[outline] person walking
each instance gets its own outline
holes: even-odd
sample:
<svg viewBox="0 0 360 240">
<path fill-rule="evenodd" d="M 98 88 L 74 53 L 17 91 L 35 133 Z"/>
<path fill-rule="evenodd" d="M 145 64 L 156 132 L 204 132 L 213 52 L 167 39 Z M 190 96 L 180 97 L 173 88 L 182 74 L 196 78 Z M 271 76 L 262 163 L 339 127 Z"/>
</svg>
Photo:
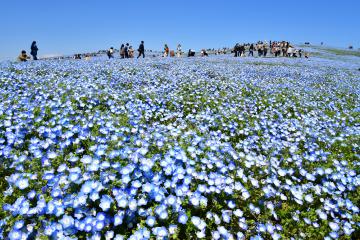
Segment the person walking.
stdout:
<svg viewBox="0 0 360 240">
<path fill-rule="evenodd" d="M 125 47 L 123 43 L 120 48 L 120 57 L 123 59 L 125 56 L 125 50 L 124 52 Z"/>
<path fill-rule="evenodd" d="M 144 55 L 145 50 L 144 45 L 144 41 L 141 41 L 141 42 L 138 49 L 139 54 L 137 58 L 138 58 L 142 55 L 144 59 L 145 57 L 145 53 Z"/>
<path fill-rule="evenodd" d="M 34 60 L 38 60 L 37 56 L 38 48 L 36 42 L 37 41 L 33 41 L 31 45 L 31 50 L 30 54 L 32 55 L 33 59 Z"/>
</svg>

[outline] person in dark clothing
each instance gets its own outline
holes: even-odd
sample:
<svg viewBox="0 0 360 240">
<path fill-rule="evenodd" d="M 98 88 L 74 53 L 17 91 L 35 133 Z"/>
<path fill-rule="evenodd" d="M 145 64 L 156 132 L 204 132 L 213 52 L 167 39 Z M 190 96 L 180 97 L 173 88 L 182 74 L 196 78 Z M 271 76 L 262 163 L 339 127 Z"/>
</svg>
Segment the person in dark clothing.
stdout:
<svg viewBox="0 0 360 240">
<path fill-rule="evenodd" d="M 298 54 L 299 54 L 299 58 L 302 58 L 302 49 L 299 49 Z"/>
<path fill-rule="evenodd" d="M 32 55 L 33 59 L 34 60 L 38 60 L 37 57 L 38 48 L 36 44 L 36 41 L 33 41 L 31 45 L 31 50 L 30 54 Z"/>
<path fill-rule="evenodd" d="M 234 57 L 238 57 L 239 51 L 239 44 L 237 43 L 234 47 Z"/>
<path fill-rule="evenodd" d="M 120 48 L 120 57 L 123 59 L 125 56 L 124 48 L 125 48 L 124 44 L 122 44 Z"/>
<path fill-rule="evenodd" d="M 144 41 L 141 41 L 141 45 L 140 43 L 138 50 L 139 54 L 137 58 L 139 58 L 142 54 L 144 59 L 145 57 L 144 51 L 145 53 L 144 45 Z"/>
<path fill-rule="evenodd" d="M 126 43 L 125 47 L 124 48 L 124 52 L 125 58 L 129 58 L 129 54 L 128 51 L 129 47 L 129 43 Z"/>
<path fill-rule="evenodd" d="M 249 52 L 248 56 L 251 56 L 249 55 L 253 56 L 254 49 L 254 45 L 252 43 L 249 48 Z"/>
<path fill-rule="evenodd" d="M 107 52 L 107 55 L 109 59 L 113 58 L 113 56 L 114 50 L 112 46 Z"/>
<path fill-rule="evenodd" d="M 258 55 L 258 57 L 261 57 L 263 54 L 263 48 L 261 44 L 260 43 L 257 47 Z"/>
<path fill-rule="evenodd" d="M 266 57 L 268 50 L 266 44 L 264 44 L 263 47 L 263 56 Z"/>
<path fill-rule="evenodd" d="M 244 56 L 245 56 L 245 45 L 244 44 L 240 46 L 239 49 L 239 57 Z"/>
<path fill-rule="evenodd" d="M 188 57 L 194 57 L 195 55 L 195 51 L 194 51 L 190 49 L 189 49 L 188 53 Z"/>
</svg>

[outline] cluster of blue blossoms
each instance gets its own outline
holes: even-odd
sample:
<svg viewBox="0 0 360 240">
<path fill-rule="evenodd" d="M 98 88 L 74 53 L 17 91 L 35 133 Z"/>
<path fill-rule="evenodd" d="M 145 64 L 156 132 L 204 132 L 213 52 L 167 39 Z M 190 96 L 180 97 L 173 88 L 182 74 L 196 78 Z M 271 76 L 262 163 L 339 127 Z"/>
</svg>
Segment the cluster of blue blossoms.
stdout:
<svg viewBox="0 0 360 240">
<path fill-rule="evenodd" d="M 359 73 L 353 70 L 351 63 L 320 59 L 305 60 L 285 59 L 229 59 L 225 55 L 207 58 L 177 59 L 146 59 L 139 61 L 113 61 L 97 60 L 86 62 L 68 60 L 29 62 L 20 64 L 2 63 L 0 69 L 0 238 L 13 240 L 41 238 L 62 239 L 281 239 L 349 239 L 360 230 L 359 204 L 360 176 Z"/>
</svg>

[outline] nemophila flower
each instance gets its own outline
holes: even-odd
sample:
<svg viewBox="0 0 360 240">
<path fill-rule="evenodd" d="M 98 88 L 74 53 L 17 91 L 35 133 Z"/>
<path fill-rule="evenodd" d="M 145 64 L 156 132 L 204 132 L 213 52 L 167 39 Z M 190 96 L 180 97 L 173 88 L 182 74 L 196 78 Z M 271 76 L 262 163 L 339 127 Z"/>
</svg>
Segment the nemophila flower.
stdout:
<svg viewBox="0 0 360 240">
<path fill-rule="evenodd" d="M 63 225 L 61 226 L 65 229 L 73 226 L 74 224 L 74 219 L 70 216 L 66 215 L 65 214 L 59 222 Z"/>
<path fill-rule="evenodd" d="M 329 222 L 329 227 L 335 232 L 337 232 L 340 228 L 338 224 L 334 222 Z"/>
<path fill-rule="evenodd" d="M 117 201 L 117 205 L 121 208 L 126 208 L 128 205 L 128 200 L 126 198 L 122 197 L 120 199 L 116 199 Z"/>
<path fill-rule="evenodd" d="M 17 221 L 16 221 L 14 225 L 14 229 L 20 230 L 24 225 L 24 220 L 19 220 Z"/>
<path fill-rule="evenodd" d="M 55 152 L 49 152 L 48 151 L 47 156 L 49 159 L 53 159 L 57 157 L 57 153 Z"/>
<path fill-rule="evenodd" d="M 24 178 L 20 178 L 22 179 L 18 179 L 15 184 L 18 188 L 22 190 L 26 189 L 29 185 L 29 183 L 28 179 Z"/>
<path fill-rule="evenodd" d="M 185 213 L 181 213 L 178 218 L 178 222 L 182 224 L 186 224 L 186 223 L 188 219 L 187 215 Z"/>
<path fill-rule="evenodd" d="M 9 236 L 8 236 L 10 240 L 19 240 L 23 238 L 23 233 L 20 231 L 16 230 L 12 230 L 9 234 Z"/>
<path fill-rule="evenodd" d="M 146 220 L 146 224 L 150 227 L 153 227 L 156 222 L 156 218 L 152 216 L 148 216 Z"/>
<path fill-rule="evenodd" d="M 102 208 L 103 211 L 108 211 L 110 209 L 112 202 L 113 204 L 113 199 L 108 195 L 103 195 L 101 198 L 99 207 Z"/>
<path fill-rule="evenodd" d="M 85 155 L 81 158 L 81 160 L 80 161 L 85 164 L 89 164 L 93 161 L 92 160 L 91 156 Z"/>
<path fill-rule="evenodd" d="M 123 223 L 124 215 L 125 213 L 121 211 L 119 211 L 114 217 L 114 226 L 117 226 L 122 224 Z"/>
<path fill-rule="evenodd" d="M 193 216 L 191 219 L 191 221 L 194 225 L 196 227 L 200 230 L 203 230 L 206 226 L 206 225 L 205 221 L 204 221 L 198 217 L 197 216 Z"/>
</svg>

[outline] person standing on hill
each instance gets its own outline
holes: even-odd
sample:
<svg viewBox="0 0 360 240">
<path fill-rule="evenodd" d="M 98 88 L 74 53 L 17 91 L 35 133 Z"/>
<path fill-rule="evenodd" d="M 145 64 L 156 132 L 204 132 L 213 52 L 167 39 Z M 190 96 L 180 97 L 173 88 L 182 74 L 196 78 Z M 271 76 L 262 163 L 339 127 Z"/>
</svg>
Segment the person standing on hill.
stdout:
<svg viewBox="0 0 360 240">
<path fill-rule="evenodd" d="M 129 47 L 129 43 L 126 43 L 125 47 L 124 48 L 124 52 L 125 58 L 129 58 L 129 52 L 128 51 Z"/>
<path fill-rule="evenodd" d="M 165 44 L 164 47 L 164 57 L 168 57 L 169 56 L 169 52 L 170 50 L 167 44 Z"/>
<path fill-rule="evenodd" d="M 112 47 L 107 51 L 107 55 L 109 59 L 113 58 L 114 48 Z"/>
<path fill-rule="evenodd" d="M 145 53 L 144 55 L 145 50 L 144 45 L 144 41 L 141 41 L 141 42 L 138 49 L 139 54 L 137 58 L 138 58 L 142 55 L 144 59 L 145 57 Z"/>
<path fill-rule="evenodd" d="M 249 52 L 248 56 L 251 56 L 249 55 L 253 56 L 254 50 L 254 44 L 251 44 L 249 48 Z"/>
<path fill-rule="evenodd" d="M 268 50 L 267 46 L 265 43 L 263 46 L 263 56 L 266 57 Z"/>
<path fill-rule="evenodd" d="M 125 47 L 123 43 L 120 48 L 120 57 L 123 59 L 125 56 L 125 50 L 124 52 Z"/>
<path fill-rule="evenodd" d="M 237 42 L 236 45 L 234 47 L 234 57 L 238 57 L 239 48 L 239 44 Z"/>
<path fill-rule="evenodd" d="M 181 44 L 178 44 L 177 48 L 177 52 L 176 53 L 177 57 L 181 57 L 182 53 L 182 49 Z"/>
<path fill-rule="evenodd" d="M 34 60 L 38 60 L 37 57 L 38 48 L 36 44 L 36 41 L 33 41 L 31 45 L 31 50 L 30 54 L 32 55 L 33 59 Z"/>
</svg>

